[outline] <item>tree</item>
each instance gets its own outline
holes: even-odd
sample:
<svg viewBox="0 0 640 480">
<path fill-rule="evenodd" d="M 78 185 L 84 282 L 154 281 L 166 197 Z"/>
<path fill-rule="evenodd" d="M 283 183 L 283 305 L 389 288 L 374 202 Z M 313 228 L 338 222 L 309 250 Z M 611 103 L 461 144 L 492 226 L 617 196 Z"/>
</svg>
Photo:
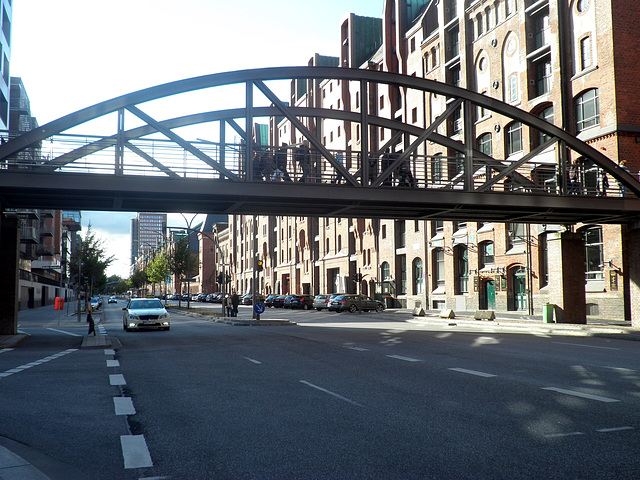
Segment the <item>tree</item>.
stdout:
<svg viewBox="0 0 640 480">
<path fill-rule="evenodd" d="M 155 292 L 155 283 L 165 284 L 168 272 L 168 264 L 167 259 L 164 254 L 159 254 L 154 257 L 147 267 L 147 277 L 148 281 L 154 285 L 154 294 Z"/>
<path fill-rule="evenodd" d="M 147 275 L 146 270 L 138 270 L 136 269 L 130 277 L 129 281 L 131 288 L 135 289 L 139 289 L 143 288 L 146 284 L 147 280 Z"/>
<path fill-rule="evenodd" d="M 190 276 L 187 270 L 187 265 L 190 271 L 193 271 L 198 268 L 199 261 L 197 256 L 190 251 L 189 247 L 188 236 L 186 236 L 174 243 L 174 248 L 169 253 L 167 257 L 167 264 L 168 272 L 172 273 L 177 278 L 181 278 L 184 276 Z"/>
<path fill-rule="evenodd" d="M 106 256 L 104 245 L 104 239 L 97 237 L 96 233 L 92 231 L 92 227 L 89 223 L 84 239 L 80 238 L 79 247 L 73 251 L 70 262 L 70 270 L 72 277 L 77 278 L 79 284 L 86 284 L 89 288 L 93 287 L 94 292 L 104 291 L 107 283 L 106 269 L 112 264 L 115 258 L 114 256 Z M 80 273 L 82 278 L 77 277 Z"/>
</svg>

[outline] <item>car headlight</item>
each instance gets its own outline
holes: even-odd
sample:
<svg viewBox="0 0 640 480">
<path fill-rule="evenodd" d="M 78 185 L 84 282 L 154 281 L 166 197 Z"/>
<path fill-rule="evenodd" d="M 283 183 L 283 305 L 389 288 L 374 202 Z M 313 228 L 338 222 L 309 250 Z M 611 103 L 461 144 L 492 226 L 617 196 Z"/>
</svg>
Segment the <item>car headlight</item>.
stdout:
<svg viewBox="0 0 640 480">
<path fill-rule="evenodd" d="M 159 316 L 159 319 L 162 319 L 169 318 L 169 314 L 168 313 L 164 313 Z"/>
<path fill-rule="evenodd" d="M 129 316 L 130 320 L 134 320 L 138 321 L 140 320 L 138 316 L 135 314 L 130 313 Z"/>
</svg>

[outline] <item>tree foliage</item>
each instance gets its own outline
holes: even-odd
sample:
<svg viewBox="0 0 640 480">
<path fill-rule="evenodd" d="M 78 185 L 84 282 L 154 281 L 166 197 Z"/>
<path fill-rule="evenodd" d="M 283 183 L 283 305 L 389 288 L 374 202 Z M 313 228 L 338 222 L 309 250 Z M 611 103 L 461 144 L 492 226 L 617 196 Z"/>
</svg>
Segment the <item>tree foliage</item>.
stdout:
<svg viewBox="0 0 640 480">
<path fill-rule="evenodd" d="M 79 272 L 81 277 L 78 283 L 86 284 L 90 289 L 93 284 L 93 292 L 99 292 L 105 290 L 107 282 L 106 269 L 114 262 L 115 256 L 107 256 L 105 252 L 104 239 L 98 237 L 89 224 L 84 238 L 80 238 L 80 245 L 72 253 L 70 264 L 70 270 L 72 278 L 78 279 Z"/>
<path fill-rule="evenodd" d="M 157 284 L 164 284 L 166 280 L 168 272 L 168 266 L 167 257 L 163 254 L 159 254 L 154 257 L 152 261 L 148 265 L 146 271 L 148 281 L 154 285 Z"/>
<path fill-rule="evenodd" d="M 175 242 L 174 247 L 166 258 L 168 271 L 178 278 L 182 278 L 183 276 L 187 276 L 187 266 L 191 272 L 198 270 L 198 265 L 199 261 L 197 256 L 190 251 L 189 246 L 188 237 L 186 236 Z"/>
</svg>

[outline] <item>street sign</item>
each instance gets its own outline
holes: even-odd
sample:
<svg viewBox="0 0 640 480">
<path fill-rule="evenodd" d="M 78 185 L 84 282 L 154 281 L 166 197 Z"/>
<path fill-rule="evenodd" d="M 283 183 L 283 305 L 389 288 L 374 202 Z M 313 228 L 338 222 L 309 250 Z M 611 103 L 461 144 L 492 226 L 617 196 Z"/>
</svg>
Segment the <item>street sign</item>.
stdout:
<svg viewBox="0 0 640 480">
<path fill-rule="evenodd" d="M 265 307 L 264 303 L 258 302 L 257 301 L 253 308 L 255 313 L 259 315 L 265 312 Z"/>
</svg>

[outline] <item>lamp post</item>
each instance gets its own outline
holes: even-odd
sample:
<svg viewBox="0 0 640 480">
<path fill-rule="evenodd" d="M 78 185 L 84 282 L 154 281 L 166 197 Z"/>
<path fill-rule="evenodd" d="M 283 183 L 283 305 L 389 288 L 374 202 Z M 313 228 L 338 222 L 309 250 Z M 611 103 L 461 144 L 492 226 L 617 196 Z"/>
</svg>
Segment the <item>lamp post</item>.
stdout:
<svg viewBox="0 0 640 480">
<path fill-rule="evenodd" d="M 190 233 L 189 232 L 193 230 L 192 228 L 192 224 L 198 214 L 194 214 L 190 220 L 187 220 L 187 217 L 183 213 L 179 213 L 184 219 L 187 225 L 188 232 L 187 237 L 187 257 L 186 261 L 187 279 L 187 308 L 190 309 L 190 248 L 190 241 L 189 237 Z"/>
</svg>

